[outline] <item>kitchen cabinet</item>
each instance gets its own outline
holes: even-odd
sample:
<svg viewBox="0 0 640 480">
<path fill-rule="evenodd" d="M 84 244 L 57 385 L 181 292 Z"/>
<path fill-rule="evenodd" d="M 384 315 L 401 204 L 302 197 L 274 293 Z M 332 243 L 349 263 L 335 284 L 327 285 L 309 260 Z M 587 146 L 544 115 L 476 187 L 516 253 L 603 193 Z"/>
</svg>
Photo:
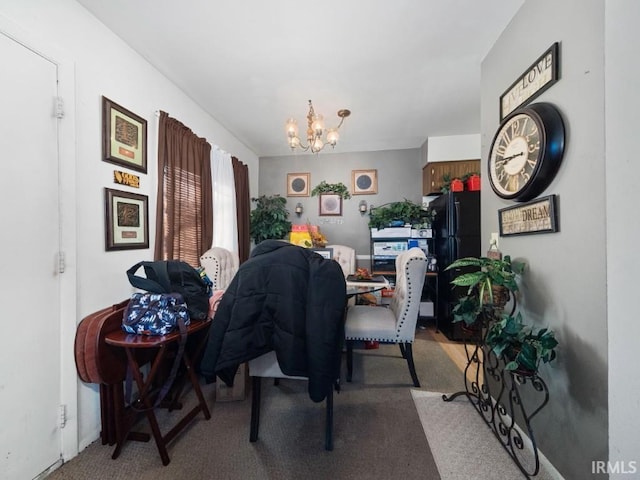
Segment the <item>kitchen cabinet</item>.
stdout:
<svg viewBox="0 0 640 480">
<path fill-rule="evenodd" d="M 470 160 L 447 161 L 439 162 L 428 162 L 423 168 L 423 195 L 428 195 L 436 193 L 440 194 L 443 184 L 443 176 L 448 174 L 451 179 L 456 178 L 460 178 L 469 173 L 480 173 L 480 159 L 472 159 Z"/>
</svg>

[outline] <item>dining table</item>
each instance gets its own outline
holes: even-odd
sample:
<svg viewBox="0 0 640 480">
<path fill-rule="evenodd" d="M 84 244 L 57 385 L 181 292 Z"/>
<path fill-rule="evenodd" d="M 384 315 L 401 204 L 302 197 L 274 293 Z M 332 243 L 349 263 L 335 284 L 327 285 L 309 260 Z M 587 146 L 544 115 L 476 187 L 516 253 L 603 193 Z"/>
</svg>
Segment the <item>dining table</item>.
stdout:
<svg viewBox="0 0 640 480">
<path fill-rule="evenodd" d="M 368 277 L 364 277 L 353 275 L 348 275 L 346 278 L 346 295 L 348 299 L 361 295 L 375 292 L 390 288 L 390 283 L 388 279 L 381 275 L 377 275 Z"/>
</svg>

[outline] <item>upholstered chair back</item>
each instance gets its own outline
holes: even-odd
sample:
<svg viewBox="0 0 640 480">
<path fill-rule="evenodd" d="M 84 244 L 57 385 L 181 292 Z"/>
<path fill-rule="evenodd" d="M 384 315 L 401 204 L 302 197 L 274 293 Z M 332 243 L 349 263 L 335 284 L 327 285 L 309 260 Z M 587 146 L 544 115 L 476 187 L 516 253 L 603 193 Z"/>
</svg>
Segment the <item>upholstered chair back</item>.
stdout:
<svg viewBox="0 0 640 480">
<path fill-rule="evenodd" d="M 415 330 L 419 313 L 419 309 L 424 281 L 427 268 L 427 261 L 426 256 L 420 248 L 414 247 L 396 256 L 396 281 L 394 293 L 389 308 L 393 309 L 396 319 L 396 328 L 398 342 L 413 342 L 415 335 Z"/>
<path fill-rule="evenodd" d="M 327 245 L 327 248 L 333 248 L 333 254 L 332 258 L 339 263 L 344 273 L 345 277 L 350 274 L 354 274 L 356 269 L 356 258 L 355 249 L 347 246 L 341 245 Z"/>
<path fill-rule="evenodd" d="M 203 254 L 200 258 L 200 263 L 213 283 L 213 290 L 225 290 L 237 272 L 239 267 L 239 262 L 237 253 L 233 252 L 221 247 L 213 247 Z"/>
</svg>

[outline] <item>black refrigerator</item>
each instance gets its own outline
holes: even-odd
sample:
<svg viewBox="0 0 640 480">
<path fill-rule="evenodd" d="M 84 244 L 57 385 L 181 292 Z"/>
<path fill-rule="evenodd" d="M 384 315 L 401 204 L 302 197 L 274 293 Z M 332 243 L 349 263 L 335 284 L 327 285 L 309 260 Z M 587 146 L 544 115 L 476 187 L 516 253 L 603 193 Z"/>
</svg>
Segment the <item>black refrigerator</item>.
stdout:
<svg viewBox="0 0 640 480">
<path fill-rule="evenodd" d="M 435 219 L 433 223 L 434 237 L 434 253 L 436 257 L 438 270 L 438 299 L 437 326 L 450 340 L 464 340 L 464 334 L 459 323 L 452 323 L 453 317 L 451 311 L 457 302 L 458 298 L 466 293 L 466 288 L 453 287 L 450 282 L 460 271 L 445 271 L 446 267 L 456 259 L 471 256 L 480 257 L 481 242 L 480 233 L 480 191 L 446 192 L 430 202 L 430 206 L 436 211 Z"/>
</svg>

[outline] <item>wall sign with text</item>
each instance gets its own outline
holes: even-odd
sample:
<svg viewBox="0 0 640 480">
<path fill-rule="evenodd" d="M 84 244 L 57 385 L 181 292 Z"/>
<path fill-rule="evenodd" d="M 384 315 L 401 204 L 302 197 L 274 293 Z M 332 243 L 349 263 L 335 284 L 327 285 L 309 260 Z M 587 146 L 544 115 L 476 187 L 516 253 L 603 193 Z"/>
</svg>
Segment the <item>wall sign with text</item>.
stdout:
<svg viewBox="0 0 640 480">
<path fill-rule="evenodd" d="M 548 233 L 559 232 L 557 214 L 556 195 L 551 195 L 527 203 L 501 209 L 498 211 L 499 221 L 500 236 L 505 236 L 525 234 Z"/>
<path fill-rule="evenodd" d="M 556 42 L 532 64 L 500 97 L 500 122 L 510 113 L 520 106 L 531 101 L 559 80 L 559 43 Z"/>
</svg>

